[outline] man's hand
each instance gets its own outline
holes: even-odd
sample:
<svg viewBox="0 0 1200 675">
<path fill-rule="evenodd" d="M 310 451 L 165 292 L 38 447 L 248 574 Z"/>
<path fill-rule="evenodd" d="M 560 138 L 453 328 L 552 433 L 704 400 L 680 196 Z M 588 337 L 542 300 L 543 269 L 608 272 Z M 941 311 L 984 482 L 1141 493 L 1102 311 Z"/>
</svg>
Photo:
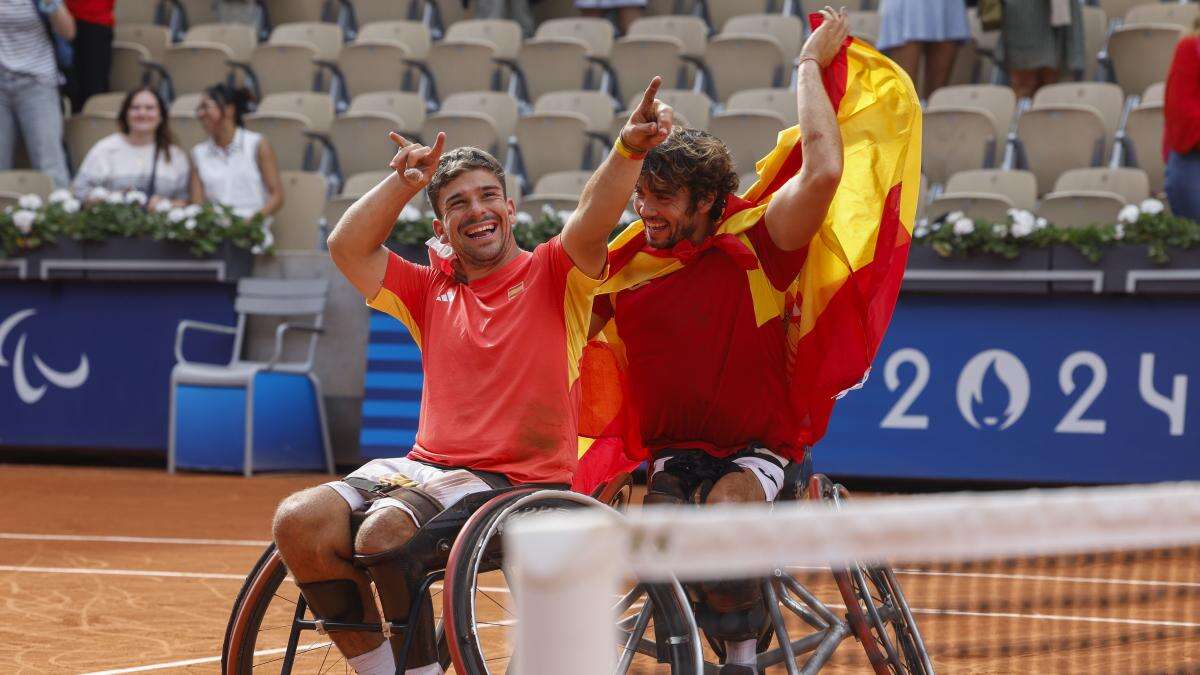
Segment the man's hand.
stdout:
<svg viewBox="0 0 1200 675">
<path fill-rule="evenodd" d="M 642 154 L 662 143 L 673 129 L 673 108 L 654 97 L 662 84 L 662 77 L 655 76 L 644 93 L 641 101 L 620 133 L 620 139 L 631 151 Z"/>
<path fill-rule="evenodd" d="M 439 132 L 433 147 L 424 146 L 407 140 L 395 132 L 390 132 L 389 137 L 399 149 L 389 165 L 392 169 L 396 171 L 403 185 L 417 191 L 428 185 L 437 168 L 444 148 L 445 133 Z"/>
<path fill-rule="evenodd" d="M 827 68 L 842 46 L 844 40 L 848 37 L 850 32 L 847 14 L 845 8 L 836 11 L 827 6 L 820 12 L 824 19 L 823 23 L 812 33 L 806 41 L 796 63 L 800 63 L 808 59 L 815 60 L 822 69 Z"/>
</svg>

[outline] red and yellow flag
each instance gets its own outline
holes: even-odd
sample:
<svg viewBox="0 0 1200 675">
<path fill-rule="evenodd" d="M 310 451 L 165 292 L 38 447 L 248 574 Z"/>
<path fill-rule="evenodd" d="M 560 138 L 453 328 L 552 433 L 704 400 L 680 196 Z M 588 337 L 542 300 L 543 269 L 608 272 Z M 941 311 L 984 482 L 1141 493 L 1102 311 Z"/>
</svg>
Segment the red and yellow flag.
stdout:
<svg viewBox="0 0 1200 675">
<path fill-rule="evenodd" d="M 921 150 L 921 108 L 911 80 L 899 66 L 862 41 L 850 40 L 823 74 L 823 83 L 836 112 L 844 149 L 843 177 L 821 228 L 807 248 L 807 259 L 799 277 L 784 294 L 774 289 L 759 267 L 746 272 L 758 323 L 781 319 L 786 321 L 791 404 L 795 415 L 805 423 L 797 444 L 813 444 L 824 435 L 836 398 L 860 384 L 869 371 L 895 306 L 907 258 L 918 200 Z M 799 171 L 803 160 L 798 126 L 779 132 L 776 148 L 756 164 L 757 181 L 738 199 L 731 199 L 715 235 L 731 235 L 754 251 L 744 232 L 760 220 L 773 193 Z M 609 278 L 599 291 L 611 294 L 683 267 L 671 253 L 645 247 L 642 222 L 630 224 L 610 245 Z M 619 339 L 612 330 L 605 333 L 615 354 L 620 355 Z M 587 377 L 583 381 L 585 401 L 599 383 Z M 581 464 L 606 462 L 603 458 L 584 453 Z M 624 453 L 631 457 L 639 451 L 630 447 Z M 812 16 L 814 28 L 819 24 L 819 15 Z"/>
</svg>

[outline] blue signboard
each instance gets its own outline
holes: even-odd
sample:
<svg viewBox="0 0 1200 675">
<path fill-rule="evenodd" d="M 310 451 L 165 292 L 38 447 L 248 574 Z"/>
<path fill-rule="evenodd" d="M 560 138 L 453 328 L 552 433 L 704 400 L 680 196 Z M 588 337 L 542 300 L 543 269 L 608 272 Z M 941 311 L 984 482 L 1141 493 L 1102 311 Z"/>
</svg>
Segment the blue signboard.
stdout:
<svg viewBox="0 0 1200 675">
<path fill-rule="evenodd" d="M 165 451 L 167 443 L 169 376 L 174 363 L 173 348 L 177 323 L 186 318 L 234 326 L 233 285 L 213 283 L 90 283 L 85 281 L 45 282 L 0 282 L 0 445 L 151 450 Z M 232 340 L 227 336 L 198 336 L 185 344 L 187 358 L 198 361 L 228 362 Z"/>
<path fill-rule="evenodd" d="M 362 424 L 360 436 L 360 454 L 365 459 L 384 457 L 399 457 L 407 454 L 415 441 L 418 426 L 423 380 L 420 350 L 402 323 L 391 316 L 373 310 L 370 319 Z"/>
<path fill-rule="evenodd" d="M 1200 479 L 1200 393 L 1194 389 L 1200 374 L 1200 300 L 1179 298 L 923 296 L 904 295 L 864 388 L 849 392 L 836 406 L 828 434 L 813 452 L 817 470 L 830 474 L 895 478 L 1108 483 Z"/>
</svg>

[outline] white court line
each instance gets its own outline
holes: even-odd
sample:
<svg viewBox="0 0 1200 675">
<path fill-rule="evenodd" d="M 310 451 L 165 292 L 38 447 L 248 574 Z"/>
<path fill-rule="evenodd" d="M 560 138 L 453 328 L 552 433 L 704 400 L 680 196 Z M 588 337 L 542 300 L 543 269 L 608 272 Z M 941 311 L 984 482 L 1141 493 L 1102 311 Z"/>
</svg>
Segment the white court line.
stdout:
<svg viewBox="0 0 1200 675">
<path fill-rule="evenodd" d="M 161 544 L 192 545 L 265 547 L 270 541 L 225 539 L 181 538 L 155 537 L 118 536 L 16 533 L 0 532 L 0 540 L 51 541 Z"/>
<path fill-rule="evenodd" d="M 96 568 L 42 567 L 0 565 L 0 572 L 32 573 L 37 574 L 85 574 L 125 576 L 159 577 L 176 578 L 245 580 L 246 574 L 198 573 L 153 570 L 139 570 Z"/>
<path fill-rule="evenodd" d="M 217 662 L 221 661 L 221 656 L 215 656 L 183 660 L 118 669 L 90 672 L 82 675 L 116 675 L 126 673 L 141 672 Z M 327 646 L 331 642 L 322 642 L 297 645 L 297 651 L 316 649 Z M 253 652 L 257 656 L 265 656 L 285 653 L 286 648 L 276 648 L 274 649 L 260 650 Z"/>
<path fill-rule="evenodd" d="M 1188 582 L 1153 580 L 1136 580 L 1094 577 L 1076 577 L 1045 575 L 1033 575 L 993 573 L 943 572 L 897 568 L 892 571 L 898 575 L 923 576 L 939 576 L 969 578 L 1000 579 L 1019 581 L 1058 581 L 1078 583 L 1104 584 L 1138 586 L 1160 586 L 1190 588 L 1200 588 L 1200 582 Z M 829 567 L 807 566 L 785 566 L 789 569 L 808 571 L 828 571 Z"/>
<path fill-rule="evenodd" d="M 1154 626 L 1193 628 L 1200 628 L 1200 623 L 1192 622 L 1156 620 L 1129 619 L 1101 617 L 1014 613 L 1002 612 L 973 612 L 957 610 L 925 609 L 909 608 L 914 614 L 922 614 L 953 616 L 986 617 L 1075 622 Z"/>
</svg>

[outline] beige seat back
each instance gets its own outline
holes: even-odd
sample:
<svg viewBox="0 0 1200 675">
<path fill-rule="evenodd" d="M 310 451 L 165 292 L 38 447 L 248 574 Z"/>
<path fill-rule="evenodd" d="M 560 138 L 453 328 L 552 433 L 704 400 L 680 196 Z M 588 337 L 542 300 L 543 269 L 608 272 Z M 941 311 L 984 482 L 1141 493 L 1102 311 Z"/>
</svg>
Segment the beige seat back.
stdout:
<svg viewBox="0 0 1200 675">
<path fill-rule="evenodd" d="M 997 134 L 997 124 L 989 112 L 979 108 L 951 107 L 935 109 L 931 106 L 924 116 L 922 136 L 923 170 L 933 183 L 944 183 L 954 174 L 961 171 L 986 168 L 989 163 L 995 164 L 1001 157 L 1002 142 Z"/>
<path fill-rule="evenodd" d="M 265 5 L 271 25 L 278 25 L 299 22 L 318 22 L 328 20 L 328 0 L 265 0 Z"/>
<path fill-rule="evenodd" d="M 409 0 L 354 0 L 355 18 L 359 27 L 371 23 L 382 21 L 410 19 L 412 15 L 413 4 L 417 6 L 419 12 L 422 8 L 423 2 L 409 2 Z M 461 8 L 455 16 L 454 20 L 461 18 Z"/>
<path fill-rule="evenodd" d="M 399 120 L 400 124 L 396 131 L 418 135 L 426 118 L 426 107 L 424 99 L 418 94 L 411 92 L 389 91 L 365 93 L 355 97 L 351 102 L 348 112 L 355 113 L 381 113 Z"/>
<path fill-rule="evenodd" d="M 579 170 L 582 166 L 587 139 L 586 132 L 588 121 L 582 114 L 558 112 L 554 113 L 536 113 L 522 118 L 518 121 L 516 133 L 527 177 L 534 186 L 542 176 L 555 171 Z"/>
<path fill-rule="evenodd" d="M 637 19 L 631 24 L 627 35 L 633 37 L 650 37 L 661 36 L 672 37 L 679 40 L 683 46 L 682 55 L 702 58 L 706 50 L 708 39 L 708 28 L 701 17 L 693 16 L 666 15 L 668 16 L 648 16 Z"/>
<path fill-rule="evenodd" d="M 446 132 L 445 151 L 463 147 L 473 147 L 481 149 L 491 154 L 503 163 L 504 157 L 502 139 L 491 116 L 483 112 L 463 111 L 455 112 L 441 111 L 427 117 L 422 128 L 422 138 L 432 142 L 439 132 Z"/>
<path fill-rule="evenodd" d="M 1066 170 L 1097 165 L 1103 158 L 1104 141 L 1106 136 L 1104 123 L 1099 113 L 1091 106 L 1062 104 L 1058 106 L 1030 109 L 1018 119 L 1018 134 L 1029 168 L 1037 177 L 1039 194 L 1049 191 L 1059 176 Z"/>
<path fill-rule="evenodd" d="M 340 52 L 338 58 L 339 68 L 345 80 L 347 90 L 353 98 L 367 92 L 400 90 L 407 67 L 403 60 L 408 57 L 404 47 L 394 42 L 360 40 L 345 46 Z"/>
<path fill-rule="evenodd" d="M 954 173 L 946 184 L 945 194 L 971 193 L 980 194 L 993 194 L 1002 196 L 1011 202 L 1014 208 L 1032 210 L 1036 202 L 1037 194 L 1037 178 L 1032 172 L 1021 170 L 987 169 L 978 169 Z"/>
<path fill-rule="evenodd" d="M 726 110 L 730 111 L 739 110 L 765 110 L 774 112 L 781 116 L 789 127 L 797 124 L 797 96 L 795 91 L 783 88 L 766 88 L 740 91 L 732 95 L 726 103 Z"/>
<path fill-rule="evenodd" d="M 443 100 L 440 112 L 475 112 L 487 114 L 493 121 L 498 138 L 502 142 L 509 138 L 515 131 L 516 123 L 519 116 L 517 99 L 505 92 L 485 91 L 473 91 L 453 94 Z"/>
<path fill-rule="evenodd" d="M 0 172 L 0 192 L 8 192 L 20 195 L 35 194 L 43 198 L 47 197 L 54 189 L 53 179 L 47 174 L 34 170 L 7 170 Z"/>
<path fill-rule="evenodd" d="M 747 15 L 758 15 L 766 13 L 771 10 L 769 0 L 709 0 L 706 4 L 709 22 L 714 29 L 721 32 L 728 32 L 725 27 L 732 18 Z M 774 16 L 784 16 L 779 13 Z"/>
<path fill-rule="evenodd" d="M 708 129 L 713 103 L 706 94 L 692 90 L 678 89 L 660 89 L 657 95 L 658 98 L 672 107 L 678 117 L 682 116 L 687 122 L 686 126 L 703 130 Z M 634 97 L 630 97 L 626 111 L 620 118 L 622 124 L 627 120 L 633 107 L 637 105 L 641 98 L 641 91 Z"/>
<path fill-rule="evenodd" d="M 215 7 L 216 3 L 211 0 L 175 0 L 182 8 L 186 15 L 187 22 L 186 26 L 191 27 L 203 24 L 214 23 L 219 21 Z"/>
<path fill-rule="evenodd" d="M 1200 5 L 1193 3 L 1160 3 L 1142 3 L 1132 7 L 1126 12 L 1124 25 L 1129 26 L 1147 24 L 1173 24 L 1181 27 L 1188 31 L 1193 30 L 1196 19 L 1200 16 Z"/>
<path fill-rule="evenodd" d="M 224 81 L 229 71 L 228 63 L 233 57 L 233 53 L 227 46 L 214 43 L 188 43 L 167 48 L 163 58 L 163 64 L 170 75 L 174 95 L 199 92 L 214 84 Z"/>
<path fill-rule="evenodd" d="M 937 220 L 950 213 L 961 211 L 969 218 L 995 222 L 1005 222 L 1009 209 L 1015 207 L 1007 197 L 997 194 L 973 193 L 968 194 L 947 192 L 937 197 L 924 210 L 924 217 L 931 221 Z"/>
<path fill-rule="evenodd" d="M 934 91 L 929 100 L 928 110 L 951 107 L 956 108 L 979 108 L 987 111 L 994 118 L 996 138 L 1005 138 L 1010 130 L 1016 103 L 1016 95 L 1008 86 L 984 84 L 982 85 L 961 85 L 944 87 Z"/>
<path fill-rule="evenodd" d="M 617 74 L 619 100 L 627 100 L 635 96 L 640 96 L 654 76 L 661 75 L 665 86 L 674 86 L 678 84 L 676 77 L 682 65 L 679 57 L 684 46 L 677 38 L 662 36 L 653 37 L 623 37 L 614 44 L 609 60 Z"/>
<path fill-rule="evenodd" d="M 114 118 L 119 114 L 120 108 L 127 94 L 121 91 L 94 94 L 87 99 L 82 108 L 82 113 L 110 116 Z"/>
<path fill-rule="evenodd" d="M 71 116 L 65 122 L 64 138 L 70 162 L 72 173 L 76 171 L 91 148 L 101 139 L 117 131 L 117 126 L 115 116 L 90 114 L 84 113 Z"/>
<path fill-rule="evenodd" d="M 535 38 L 524 41 L 518 53 L 518 65 L 524 75 L 529 97 L 534 101 L 549 92 L 565 90 L 577 90 L 583 88 L 589 67 L 587 61 L 588 45 L 580 39 L 570 38 Z"/>
<path fill-rule="evenodd" d="M 874 45 L 878 42 L 881 26 L 881 17 L 878 11 L 852 11 L 848 13 L 851 35 Z M 960 53 L 964 50 L 960 49 Z"/>
<path fill-rule="evenodd" d="M 347 113 L 337 118 L 331 127 L 330 138 L 336 150 L 341 174 L 346 176 L 365 171 L 379 171 L 386 168 L 395 154 L 395 147 L 388 139 L 388 133 L 400 127 L 400 119 L 379 113 Z"/>
<path fill-rule="evenodd" d="M 276 92 L 309 91 L 315 88 L 317 73 L 313 60 L 318 57 L 316 50 L 309 43 L 298 43 L 290 44 L 277 42 L 261 45 L 256 48 L 250 58 L 250 64 L 257 79 L 260 91 L 264 96 Z"/>
<path fill-rule="evenodd" d="M 170 120 L 171 128 L 180 147 L 189 152 L 197 145 L 207 140 L 208 136 L 202 125 L 194 114 L 180 115 L 172 114 Z"/>
<path fill-rule="evenodd" d="M 150 59 L 156 62 L 160 62 L 165 51 L 171 44 L 171 36 L 170 29 L 165 26 L 135 23 L 125 24 L 118 22 L 113 29 L 113 41 L 142 45 L 149 53 Z"/>
<path fill-rule="evenodd" d="M 292 171 L 281 171 L 280 177 L 284 199 L 283 206 L 275 214 L 271 227 L 276 251 L 312 251 L 319 247 L 320 221 L 324 211 L 327 186 L 324 176 L 314 172 Z"/>
<path fill-rule="evenodd" d="M 784 119 L 776 113 L 768 111 L 727 111 L 713 116 L 710 120 L 708 131 L 725 143 L 733 158 L 735 172 L 744 173 L 753 170 L 755 163 L 775 147 L 777 134 L 786 126 Z"/>
<path fill-rule="evenodd" d="M 493 61 L 494 49 L 490 43 L 477 40 L 467 40 L 444 40 L 432 46 L 427 59 L 428 66 L 434 77 L 438 97 L 443 100 L 454 93 L 472 91 L 485 91 L 493 88 L 493 79 L 497 68 Z"/>
<path fill-rule="evenodd" d="M 404 45 L 410 58 L 418 60 L 422 60 L 427 57 L 432 41 L 428 27 L 418 21 L 400 20 L 390 20 L 388 21 L 377 21 L 361 26 L 357 37 L 357 41 L 393 41 Z"/>
<path fill-rule="evenodd" d="M 1164 81 L 1172 60 L 1176 45 L 1186 32 L 1182 27 L 1171 25 L 1137 25 L 1118 28 L 1109 36 L 1108 49 L 1117 81 L 1126 95 L 1139 94 L 1152 84 Z"/>
<path fill-rule="evenodd" d="M 1032 103 L 1034 107 L 1063 104 L 1084 104 L 1095 108 L 1104 121 L 1107 134 L 1112 138 L 1120 124 L 1124 103 L 1124 96 L 1120 87 L 1112 83 L 1098 82 L 1066 82 L 1042 86 L 1034 96 Z"/>
<path fill-rule="evenodd" d="M 775 14 L 749 14 L 730 17 L 723 25 L 720 34 L 729 35 L 745 34 L 750 35 L 765 35 L 773 37 L 781 47 L 786 61 L 791 62 L 799 53 L 803 39 L 803 25 L 798 17 Z"/>
<path fill-rule="evenodd" d="M 611 52 L 615 37 L 615 30 L 612 23 L 605 19 L 583 17 L 575 18 L 552 19 L 541 24 L 537 29 L 535 37 L 563 37 L 579 39 L 588 45 L 589 55 L 602 58 L 607 58 Z"/>
<path fill-rule="evenodd" d="M 592 90 L 574 90 L 548 93 L 538 98 L 534 108 L 535 112 L 574 112 L 584 115 L 588 120 L 588 131 L 607 134 L 613 123 L 614 117 L 611 99 L 603 92 Z"/>
<path fill-rule="evenodd" d="M 141 23 L 142 24 L 153 24 L 158 22 L 161 0 L 123 0 L 114 4 L 114 15 L 116 26 Z"/>
<path fill-rule="evenodd" d="M 1136 166 L 1146 172 L 1151 190 L 1156 193 L 1164 190 L 1165 174 L 1165 164 L 1162 157 L 1161 151 L 1165 122 L 1162 102 L 1141 104 L 1132 110 L 1128 117 L 1125 130 L 1126 138 L 1131 147 L 1130 158 Z"/>
<path fill-rule="evenodd" d="M 1067 170 L 1059 177 L 1054 186 L 1054 192 L 1110 192 L 1121 196 L 1128 203 L 1139 203 L 1150 196 L 1149 177 L 1143 169 L 1130 167 L 1112 168 L 1107 166 Z"/>
<path fill-rule="evenodd" d="M 445 38 L 449 40 L 477 40 L 492 43 L 495 58 L 510 59 L 515 59 L 519 50 L 522 40 L 522 33 L 520 25 L 514 21 L 506 19 L 470 19 L 457 22 L 449 26 Z"/>
<path fill-rule="evenodd" d="M 110 70 L 110 86 L 117 91 L 128 91 L 136 88 L 141 85 L 145 78 L 146 74 L 142 63 L 153 60 L 150 53 L 143 45 L 114 41 L 112 45 L 112 64 Z"/>
<path fill-rule="evenodd" d="M 1099 65 L 1098 54 L 1104 46 L 1109 25 L 1109 18 L 1102 8 L 1083 4 L 1081 8 L 1081 16 L 1083 25 L 1084 41 L 1084 81 L 1091 81 L 1095 79 Z"/>
<path fill-rule="evenodd" d="M 207 24 L 193 25 L 186 33 L 182 44 L 191 44 L 195 43 L 206 44 L 222 44 L 229 48 L 235 60 L 242 61 L 247 61 L 257 45 L 257 35 L 254 28 L 245 24 L 235 23 L 209 23 Z"/>
<path fill-rule="evenodd" d="M 268 43 L 273 44 L 281 43 L 288 44 L 302 43 L 311 45 L 315 51 L 317 58 L 331 61 L 335 61 L 343 43 L 343 34 L 340 28 L 335 24 L 323 22 L 297 22 L 285 24 L 279 24 L 272 30 Z"/>
<path fill-rule="evenodd" d="M 725 101 L 734 93 L 740 90 L 781 86 L 787 83 L 782 82 L 785 61 L 782 48 L 775 38 L 765 36 L 735 35 L 722 34 L 713 38 L 706 53 L 706 61 L 713 79 L 714 89 L 718 100 Z"/>
<path fill-rule="evenodd" d="M 1047 195 L 1037 212 L 1039 216 L 1060 227 L 1081 227 L 1089 225 L 1107 225 L 1117 222 L 1117 216 L 1126 203 L 1120 196 L 1112 193 L 1099 192 L 1097 193 L 1081 193 L 1053 194 Z"/>
<path fill-rule="evenodd" d="M 581 195 L 583 190 L 594 172 L 586 170 L 576 170 L 574 171 L 562 171 L 550 173 L 545 175 L 537 181 L 534 191 L 534 195 L 565 195 L 577 198 Z"/>
<path fill-rule="evenodd" d="M 341 192 L 341 196 L 348 196 L 357 197 L 365 194 L 389 176 L 392 172 L 389 168 L 388 170 L 360 172 L 350 176 L 346 179 Z"/>
<path fill-rule="evenodd" d="M 286 171 L 302 171 L 313 166 L 306 166 L 306 150 L 310 144 L 305 134 L 309 127 L 309 120 L 299 112 L 258 112 L 249 114 L 244 117 L 245 128 L 262 134 L 266 138 L 275 154 L 279 169 Z M 315 161 L 315 157 L 309 157 L 310 161 Z"/>
<path fill-rule="evenodd" d="M 1098 0 L 1098 6 L 1110 17 L 1116 19 L 1125 17 L 1130 8 L 1139 5 L 1144 4 L 1149 0 Z"/>
<path fill-rule="evenodd" d="M 297 91 L 266 95 L 256 110 L 260 113 L 271 112 L 285 112 L 298 113 L 307 119 L 311 130 L 322 132 L 327 132 L 335 116 L 332 99 L 326 94 L 319 92 Z"/>
</svg>

